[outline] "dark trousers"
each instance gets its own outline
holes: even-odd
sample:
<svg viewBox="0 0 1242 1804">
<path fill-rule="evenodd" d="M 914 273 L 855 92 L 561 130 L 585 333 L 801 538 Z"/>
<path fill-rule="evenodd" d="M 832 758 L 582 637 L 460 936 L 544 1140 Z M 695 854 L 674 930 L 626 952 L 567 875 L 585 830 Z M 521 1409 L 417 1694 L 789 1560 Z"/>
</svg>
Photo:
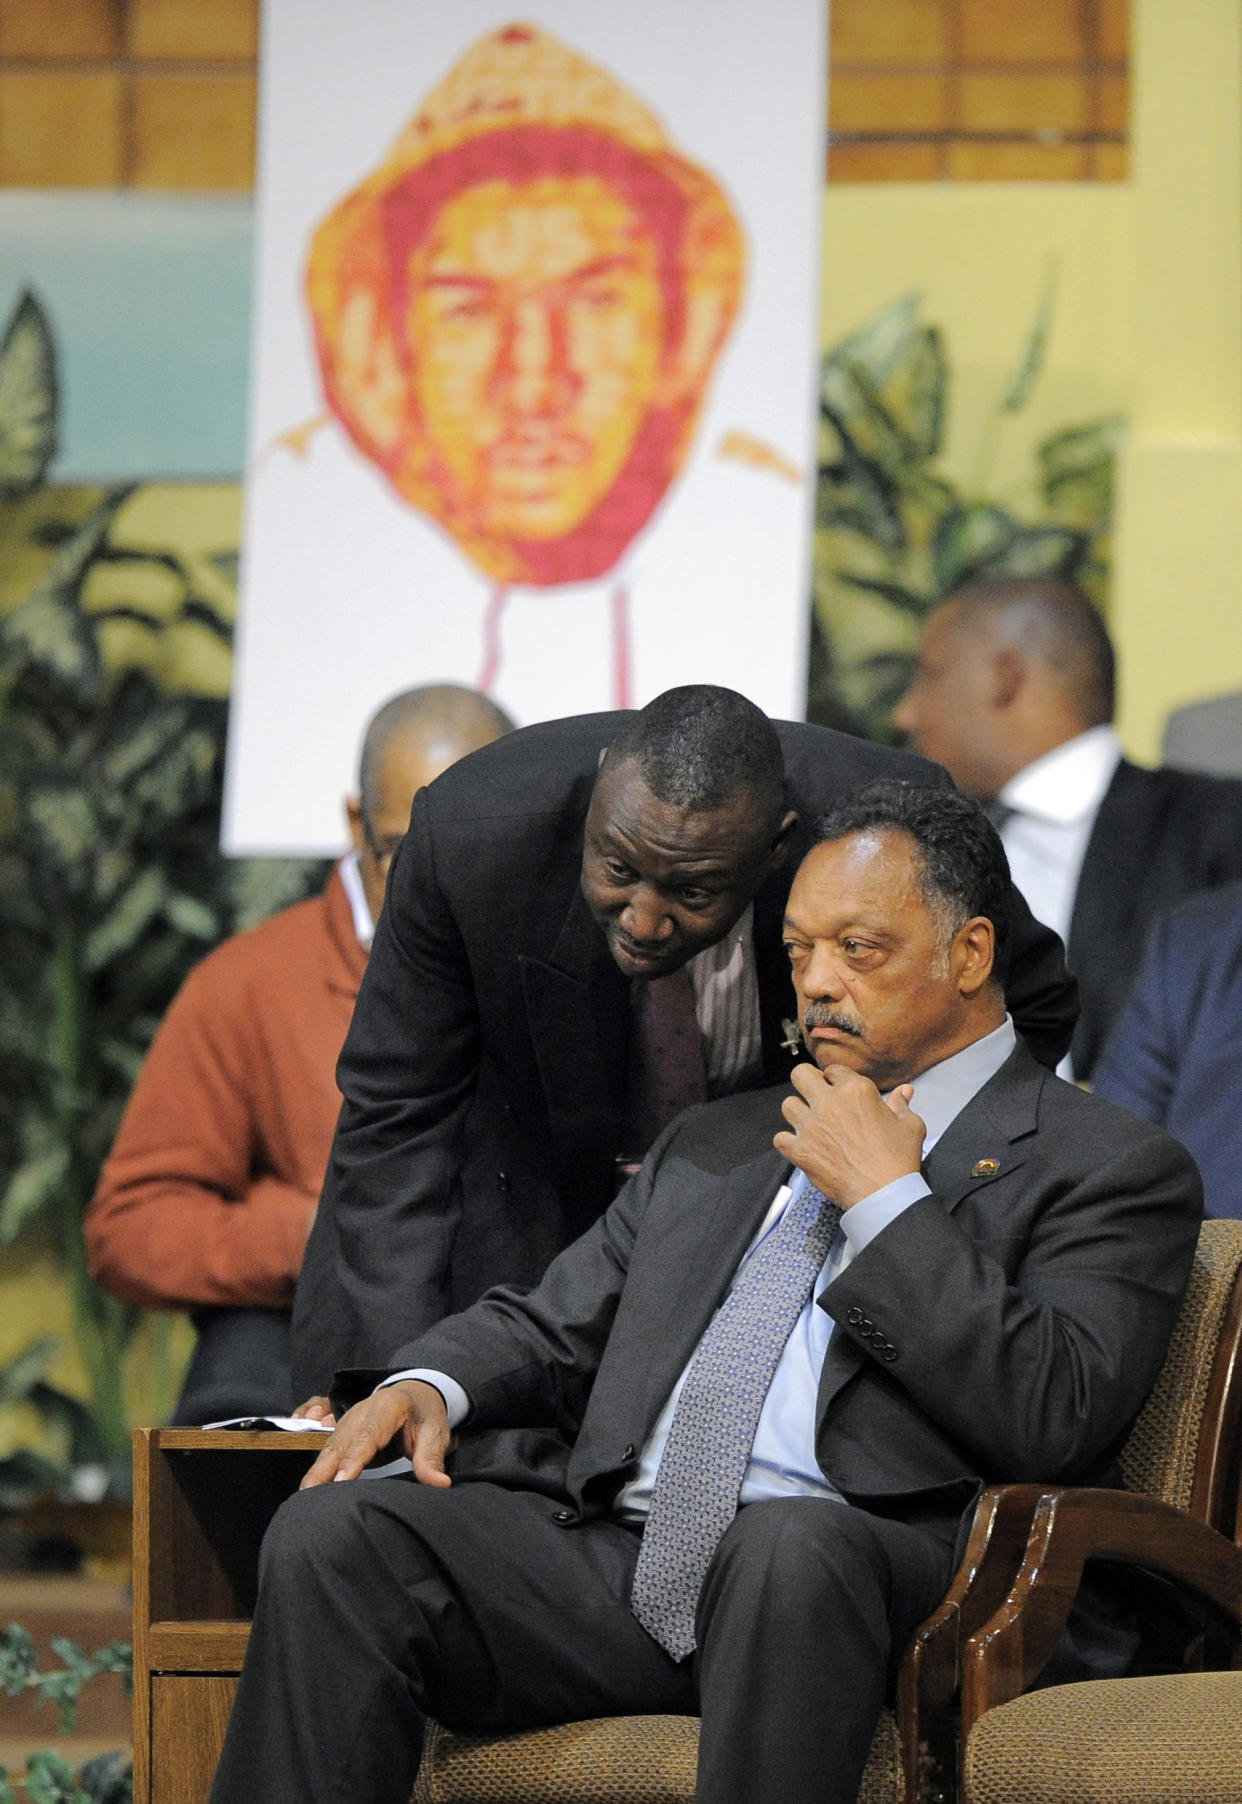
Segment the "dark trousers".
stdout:
<svg viewBox="0 0 1242 1804">
<path fill-rule="evenodd" d="M 295 1496 L 278 1511 L 263 1547 L 258 1608 L 211 1804 L 407 1804 L 419 1763 L 424 1714 L 461 1731 L 502 1731 L 605 1715 L 702 1713 L 697 1799 L 704 1804 L 853 1804 L 892 1668 L 911 1630 L 942 1597 L 952 1572 L 953 1548 L 928 1533 L 822 1499 L 801 1498 L 749 1505 L 722 1538 L 699 1600 L 697 1656 L 678 1666 L 641 1629 L 627 1606 L 640 1535 L 617 1521 L 558 1524 L 556 1500 L 481 1483 L 436 1490 L 399 1479 L 327 1486 Z"/>
</svg>

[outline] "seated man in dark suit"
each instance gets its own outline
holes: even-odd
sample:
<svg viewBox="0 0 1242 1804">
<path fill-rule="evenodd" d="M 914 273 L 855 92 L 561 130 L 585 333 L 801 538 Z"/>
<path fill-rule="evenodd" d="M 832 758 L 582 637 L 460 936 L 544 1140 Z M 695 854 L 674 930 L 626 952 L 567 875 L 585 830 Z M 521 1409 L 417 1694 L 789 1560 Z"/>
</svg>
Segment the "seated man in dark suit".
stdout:
<svg viewBox="0 0 1242 1804">
<path fill-rule="evenodd" d="M 1146 769 L 1125 760 L 1114 728 L 1115 656 L 1103 620 L 1085 593 L 1062 581 L 1012 578 L 972 586 L 949 598 L 925 624 L 914 681 L 895 714 L 896 724 L 926 756 L 942 761 L 961 789 L 988 805 L 998 823 L 1014 880 L 1036 917 L 1061 936 L 1080 989 L 1081 1012 L 1071 1047 L 1072 1077 L 1088 1081 L 1110 1027 L 1126 998 L 1154 915 L 1187 894 L 1242 878 L 1242 783 L 1170 768 Z"/>
<path fill-rule="evenodd" d="M 1188 898 L 1156 920 L 1130 998 L 1107 1042 L 1095 1072 L 1094 1087 L 1101 1094 L 1175 1134 L 1195 1157 L 1204 1181 L 1206 1210 L 1209 1216 L 1242 1217 L 1242 1109 L 1239 1105 L 1239 1068 L 1242 1061 L 1242 884 L 1234 884 Z"/>
<path fill-rule="evenodd" d="M 1007 1480 L 1110 1482 L 1115 1452 L 1159 1370 L 1193 1256 L 1202 1198 L 1192 1160 L 1170 1137 L 1045 1072 L 1017 1040 L 1002 999 L 1010 888 L 1000 840 L 976 806 L 955 793 L 886 782 L 838 805 L 795 877 L 784 926 L 798 1019 L 809 1056 L 786 1085 L 689 1109 L 664 1133 L 605 1215 L 555 1261 L 533 1292 L 500 1289 L 393 1353 L 387 1371 L 343 1375 L 342 1401 L 358 1396 L 266 1539 L 254 1624 L 213 1804 L 405 1804 L 419 1761 L 422 1713 L 480 1732 L 626 1712 L 702 1713 L 697 1797 L 705 1804 L 852 1804 L 896 1654 L 950 1580 L 961 1526 L 984 1484 Z M 349 1483 L 397 1435 L 413 1458 L 413 1476 Z M 450 1451 L 456 1422 L 486 1433 Z"/>
<path fill-rule="evenodd" d="M 581 716 L 531 727 L 465 760 L 419 795 L 390 877 L 385 909 L 337 1072 L 345 1102 L 293 1309 L 294 1392 L 324 1392 L 335 1369 L 379 1362 L 399 1341 L 472 1302 L 492 1283 L 534 1284 L 553 1257 L 600 1215 L 615 1193 L 616 1160 L 645 1152 L 654 1128 L 691 1100 L 761 1087 L 789 1074 L 789 993 L 780 929 L 791 875 L 808 843 L 808 825 L 836 798 L 879 776 L 945 783 L 945 774 L 908 755 L 810 725 L 772 721 L 737 692 L 697 684 L 665 692 L 640 713 Z M 1067 1049 L 1076 1003 L 1059 942 L 1019 907 L 1007 995 L 1018 1030 L 1050 1065 Z M 679 1035 L 691 1057 L 668 1056 Z"/>
</svg>

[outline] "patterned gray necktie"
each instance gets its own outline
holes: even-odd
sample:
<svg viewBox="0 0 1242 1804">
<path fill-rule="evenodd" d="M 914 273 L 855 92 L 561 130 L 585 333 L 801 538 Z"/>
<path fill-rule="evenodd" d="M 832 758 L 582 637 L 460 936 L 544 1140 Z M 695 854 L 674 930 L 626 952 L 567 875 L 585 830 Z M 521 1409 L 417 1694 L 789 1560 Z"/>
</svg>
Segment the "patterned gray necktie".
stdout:
<svg viewBox="0 0 1242 1804">
<path fill-rule="evenodd" d="M 762 1407 L 786 1343 L 806 1303 L 836 1231 L 841 1211 L 809 1183 L 788 1205 L 779 1224 L 756 1249 L 700 1341 L 681 1391 L 659 1466 L 634 1577 L 630 1608 L 647 1632 L 678 1661 L 695 1647 L 694 1622 L 700 1588 L 719 1540 L 734 1517 Z"/>
</svg>

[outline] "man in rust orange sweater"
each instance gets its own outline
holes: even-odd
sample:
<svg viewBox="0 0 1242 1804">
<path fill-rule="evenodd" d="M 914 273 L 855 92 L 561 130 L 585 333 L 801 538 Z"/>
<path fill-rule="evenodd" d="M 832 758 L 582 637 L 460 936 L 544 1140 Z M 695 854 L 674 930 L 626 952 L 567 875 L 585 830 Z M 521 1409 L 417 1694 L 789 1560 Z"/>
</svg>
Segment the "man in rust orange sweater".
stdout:
<svg viewBox="0 0 1242 1804">
<path fill-rule="evenodd" d="M 364 733 L 358 795 L 345 804 L 354 849 L 336 866 L 323 895 L 290 908 L 219 946 L 193 970 L 171 1006 L 144 1063 L 87 1217 L 86 1236 L 92 1273 L 103 1286 L 131 1304 L 192 1310 L 200 1338 L 174 1417 L 186 1424 L 228 1415 L 285 1412 L 292 1406 L 288 1373 L 289 1308 L 321 1189 L 340 1104 L 334 1072 L 362 977 L 392 855 L 405 829 L 414 793 L 457 759 L 500 736 L 512 725 L 502 711 L 473 691 L 441 685 L 402 692 L 379 709 Z"/>
</svg>

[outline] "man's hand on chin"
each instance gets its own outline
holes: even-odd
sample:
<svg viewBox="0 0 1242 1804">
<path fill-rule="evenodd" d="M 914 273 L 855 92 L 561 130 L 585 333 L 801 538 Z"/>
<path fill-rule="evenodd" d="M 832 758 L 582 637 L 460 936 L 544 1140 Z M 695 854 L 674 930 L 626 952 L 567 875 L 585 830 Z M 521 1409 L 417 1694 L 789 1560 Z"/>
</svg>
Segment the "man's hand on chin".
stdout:
<svg viewBox="0 0 1242 1804">
<path fill-rule="evenodd" d="M 904 1083 L 883 1098 L 872 1080 L 840 1064 L 821 1071 L 808 1062 L 794 1067 L 791 1080 L 797 1093 L 784 1101 L 781 1109 L 790 1128 L 774 1136 L 774 1147 L 808 1176 L 814 1185 L 845 1210 L 898 1178 L 919 1171 L 926 1124 L 908 1107 L 913 1087 Z"/>
<path fill-rule="evenodd" d="M 438 1389 L 421 1381 L 410 1379 L 383 1388 L 347 1410 L 303 1480 L 301 1489 L 355 1479 L 399 1434 L 418 1482 L 443 1488 L 452 1485 L 443 1465 L 451 1434 L 445 1404 Z"/>
</svg>

